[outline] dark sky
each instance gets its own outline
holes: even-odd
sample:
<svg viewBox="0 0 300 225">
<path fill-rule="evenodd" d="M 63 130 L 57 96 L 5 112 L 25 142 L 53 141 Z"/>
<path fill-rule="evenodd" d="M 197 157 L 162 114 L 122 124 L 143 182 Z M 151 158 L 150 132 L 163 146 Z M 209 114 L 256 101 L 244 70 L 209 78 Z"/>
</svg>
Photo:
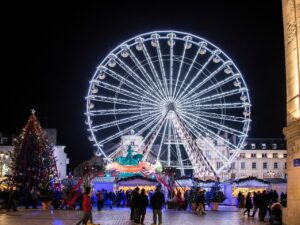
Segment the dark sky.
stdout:
<svg viewBox="0 0 300 225">
<path fill-rule="evenodd" d="M 162 29 L 172 29 L 193 33 L 210 41 L 218 46 L 231 57 L 242 72 L 249 89 L 252 103 L 252 121 L 250 137 L 283 137 L 282 130 L 285 124 L 286 111 L 285 106 L 285 86 L 284 49 L 281 4 L 281 0 L 237 1 L 207 1 L 183 1 L 179 4 L 174 1 L 156 1 L 82 1 L 78 3 L 71 1 L 32 3 L 25 1 L 21 4 L 13 3 L 1 7 L 1 65 L 0 86 L 1 106 L 0 131 L 6 134 L 19 133 L 30 114 L 30 109 L 35 108 L 38 117 L 43 127 L 58 128 L 58 144 L 66 145 L 72 168 L 81 161 L 89 158 L 92 154 L 92 145 L 87 139 L 86 127 L 84 123 L 85 97 L 87 93 L 88 83 L 97 65 L 116 45 L 133 36 L 145 32 Z"/>
</svg>

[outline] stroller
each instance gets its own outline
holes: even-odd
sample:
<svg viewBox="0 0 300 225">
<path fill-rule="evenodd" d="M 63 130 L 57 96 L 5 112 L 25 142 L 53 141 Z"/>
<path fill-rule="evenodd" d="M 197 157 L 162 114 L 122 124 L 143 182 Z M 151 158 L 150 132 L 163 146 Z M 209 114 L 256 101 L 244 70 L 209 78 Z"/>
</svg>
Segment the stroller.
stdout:
<svg viewBox="0 0 300 225">
<path fill-rule="evenodd" d="M 273 225 L 282 225 L 282 205 L 278 202 L 277 202 L 273 204 L 270 209 L 270 223 Z"/>
</svg>

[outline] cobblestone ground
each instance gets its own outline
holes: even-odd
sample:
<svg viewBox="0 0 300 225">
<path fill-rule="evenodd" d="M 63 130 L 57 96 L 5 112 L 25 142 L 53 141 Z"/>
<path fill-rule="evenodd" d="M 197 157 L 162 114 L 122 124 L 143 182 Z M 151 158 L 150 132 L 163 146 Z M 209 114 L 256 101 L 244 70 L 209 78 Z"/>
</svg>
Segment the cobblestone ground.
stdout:
<svg viewBox="0 0 300 225">
<path fill-rule="evenodd" d="M 246 225 L 250 225 L 267 224 L 264 222 L 259 222 L 257 218 L 247 218 L 246 216 L 242 216 L 234 207 L 223 207 L 217 212 L 207 211 L 207 215 L 203 216 L 197 216 L 190 212 L 168 210 L 163 212 L 163 224 L 166 225 L 218 225 L 237 225 L 241 224 Z M 20 209 L 19 212 L 11 212 L 7 213 L 3 212 L 0 213 L 0 225 L 49 225 L 51 224 L 56 225 L 75 225 L 82 215 L 82 211 L 68 211 L 64 210 L 50 211 L 46 212 L 41 210 L 30 210 Z M 129 209 L 125 208 L 123 209 L 114 209 L 112 210 L 106 209 L 100 212 L 94 211 L 93 216 L 94 222 L 103 225 L 133 225 L 129 220 Z M 143 224 L 150 225 L 152 222 L 152 214 L 151 210 L 148 210 L 146 216 L 145 223 Z"/>
</svg>

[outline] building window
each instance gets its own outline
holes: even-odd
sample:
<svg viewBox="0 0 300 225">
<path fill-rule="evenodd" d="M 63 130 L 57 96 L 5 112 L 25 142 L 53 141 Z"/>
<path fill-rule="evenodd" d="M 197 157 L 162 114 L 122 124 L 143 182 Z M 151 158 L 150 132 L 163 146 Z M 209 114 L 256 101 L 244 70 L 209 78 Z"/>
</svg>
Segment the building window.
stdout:
<svg viewBox="0 0 300 225">
<path fill-rule="evenodd" d="M 251 149 L 256 149 L 256 147 L 255 143 L 251 143 Z"/>
<path fill-rule="evenodd" d="M 245 169 L 246 167 L 245 166 L 245 162 L 241 162 L 241 169 Z"/>
<path fill-rule="evenodd" d="M 287 169 L 287 162 L 285 162 L 285 166 L 284 164 L 285 169 Z"/>
<path fill-rule="evenodd" d="M 276 162 L 274 162 L 274 169 L 278 169 L 278 163 Z"/>
<path fill-rule="evenodd" d="M 268 165 L 267 167 L 267 162 L 263 162 L 263 169 L 267 169 Z"/>
<path fill-rule="evenodd" d="M 231 169 L 235 169 L 235 163 L 233 163 L 235 162 L 231 163 Z"/>
<path fill-rule="evenodd" d="M 278 153 L 273 153 L 273 158 L 278 158 Z"/>
<path fill-rule="evenodd" d="M 251 158 L 256 158 L 256 153 L 251 153 Z"/>
<path fill-rule="evenodd" d="M 267 158 L 267 153 L 262 153 L 262 158 Z"/>
<path fill-rule="evenodd" d="M 130 145 L 133 146 L 134 146 L 134 140 L 133 142 L 132 140 Z"/>
<path fill-rule="evenodd" d="M 284 156 L 284 158 L 287 158 L 287 153 L 285 153 Z"/>
<path fill-rule="evenodd" d="M 243 153 L 240 153 L 240 158 L 245 158 L 245 155 L 247 154 Z"/>
<path fill-rule="evenodd" d="M 256 169 L 256 162 L 252 162 L 252 169 Z"/>
<path fill-rule="evenodd" d="M 217 169 L 221 168 L 221 164 L 223 164 L 221 162 L 217 162 Z"/>
<path fill-rule="evenodd" d="M 272 144 L 272 149 L 277 149 L 277 144 L 275 143 Z"/>
<path fill-rule="evenodd" d="M 266 144 L 264 143 L 265 144 L 261 144 L 262 149 L 266 149 Z"/>
</svg>

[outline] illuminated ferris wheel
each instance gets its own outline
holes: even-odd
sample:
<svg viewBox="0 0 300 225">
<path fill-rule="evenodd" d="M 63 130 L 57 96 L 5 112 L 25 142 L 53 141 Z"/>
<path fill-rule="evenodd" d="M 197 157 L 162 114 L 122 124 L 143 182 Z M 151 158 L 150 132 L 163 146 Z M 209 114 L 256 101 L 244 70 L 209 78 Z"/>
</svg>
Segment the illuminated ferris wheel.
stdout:
<svg viewBox="0 0 300 225">
<path fill-rule="evenodd" d="M 138 147 L 144 155 L 143 160 L 153 163 L 158 161 L 165 166 L 174 167 L 180 170 L 183 176 L 186 169 L 193 169 L 194 175 L 198 177 L 209 176 L 216 176 L 229 167 L 243 145 L 249 129 L 250 119 L 250 102 L 248 90 L 241 73 L 233 62 L 222 50 L 203 38 L 187 33 L 175 31 L 156 31 L 139 35 L 124 42 L 111 51 L 98 66 L 91 80 L 86 101 L 86 122 L 90 135 L 89 139 L 94 142 L 97 149 L 95 153 L 111 162 L 121 150 L 121 147 L 112 150 L 105 146 L 109 143 L 118 142 L 122 136 L 128 134 L 131 130 L 135 130 L 137 135 L 143 136 L 143 140 Z"/>
</svg>

